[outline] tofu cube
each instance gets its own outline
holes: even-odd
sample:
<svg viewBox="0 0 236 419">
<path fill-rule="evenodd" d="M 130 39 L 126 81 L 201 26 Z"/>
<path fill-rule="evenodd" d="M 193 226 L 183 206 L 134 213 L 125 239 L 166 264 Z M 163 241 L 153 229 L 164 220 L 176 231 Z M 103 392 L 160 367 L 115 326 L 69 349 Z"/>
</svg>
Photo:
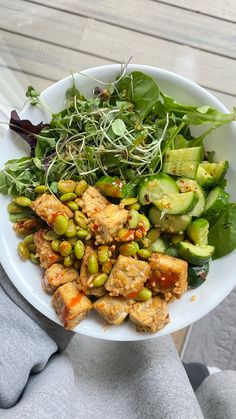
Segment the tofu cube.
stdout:
<svg viewBox="0 0 236 419">
<path fill-rule="evenodd" d="M 51 247 L 50 242 L 44 239 L 43 237 L 43 233 L 47 231 L 47 230 L 42 229 L 37 231 L 34 235 L 34 241 L 36 248 L 36 252 L 39 257 L 40 261 L 40 265 L 41 267 L 46 269 L 50 267 L 52 265 L 58 262 L 62 259 L 61 255 L 53 251 Z"/>
<path fill-rule="evenodd" d="M 70 209 L 54 196 L 53 195 L 45 194 L 40 195 L 35 201 L 32 202 L 31 207 L 36 213 L 39 217 L 43 219 L 49 226 L 52 226 L 55 218 L 58 214 L 63 215 L 67 218 L 71 218 L 73 217 L 73 213 Z"/>
<path fill-rule="evenodd" d="M 102 210 L 109 204 L 109 201 L 95 188 L 91 186 L 89 186 L 85 191 L 83 195 L 82 196 L 81 200 L 83 204 L 82 207 L 82 211 L 89 217 Z"/>
<path fill-rule="evenodd" d="M 161 292 L 165 296 L 168 301 L 174 298 L 179 299 L 183 293 L 187 291 L 188 264 L 186 261 L 170 256 L 154 252 L 150 260 L 151 272 L 150 276 L 148 280 L 148 286 L 152 291 L 157 292 Z"/>
<path fill-rule="evenodd" d="M 117 260 L 113 268 L 105 285 L 106 289 L 109 291 L 111 296 L 116 296 L 121 295 L 127 298 L 135 298 L 141 290 L 149 275 L 150 271 L 150 267 L 148 263 L 143 261 L 138 260 L 133 258 L 120 255 Z"/>
<path fill-rule="evenodd" d="M 68 282 L 75 281 L 78 279 L 79 275 L 78 271 L 75 269 L 71 267 L 66 267 L 63 265 L 59 263 L 54 263 L 56 264 L 51 265 L 45 272 L 42 278 L 42 286 L 45 291 L 51 294 L 60 286 Z"/>
<path fill-rule="evenodd" d="M 132 305 L 134 301 L 126 299 L 127 298 L 121 297 L 112 297 L 107 294 L 103 297 L 99 298 L 94 304 L 94 308 L 109 324 L 116 325 L 120 325 L 124 320 L 127 316 Z"/>
<path fill-rule="evenodd" d="M 96 213 L 91 217 L 91 221 L 90 228 L 95 236 L 96 244 L 107 244 L 112 243 L 117 235 L 118 231 L 123 228 L 127 221 L 128 217 L 128 211 L 117 206 L 119 205 L 109 204 L 102 210 Z"/>
<path fill-rule="evenodd" d="M 93 306 L 91 302 L 87 297 L 80 293 L 77 286 L 75 282 L 68 282 L 57 289 L 52 298 L 52 303 L 56 311 L 64 325 L 65 329 L 72 329 L 76 327 L 83 319 L 85 319 L 89 312 L 92 310 Z"/>
<path fill-rule="evenodd" d="M 159 330 L 163 328 L 169 321 L 169 316 L 166 302 L 162 299 L 160 297 L 156 296 L 144 302 L 139 302 L 134 304 L 130 309 L 129 316 L 130 320 L 136 324 L 137 331 L 142 332 L 146 332 L 155 333 Z"/>
</svg>

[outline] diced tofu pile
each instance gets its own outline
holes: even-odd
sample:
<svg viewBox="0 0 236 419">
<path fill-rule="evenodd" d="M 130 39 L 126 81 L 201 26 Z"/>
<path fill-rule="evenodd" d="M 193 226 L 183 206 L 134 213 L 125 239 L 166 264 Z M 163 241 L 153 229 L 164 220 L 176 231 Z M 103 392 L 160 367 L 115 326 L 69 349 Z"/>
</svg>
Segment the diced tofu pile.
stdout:
<svg viewBox="0 0 236 419">
<path fill-rule="evenodd" d="M 170 256 L 154 252 L 150 260 L 151 273 L 148 281 L 148 285 L 151 290 L 157 293 L 158 292 L 163 293 L 167 301 L 175 298 L 179 299 L 183 293 L 187 291 L 187 283 L 188 265 L 186 261 Z"/>
<path fill-rule="evenodd" d="M 72 329 L 84 319 L 87 317 L 88 313 L 92 310 L 93 306 L 90 300 L 78 290 L 77 284 L 74 282 L 68 282 L 57 289 L 52 298 L 52 303 L 56 311 L 64 325 L 65 329 Z"/>
<path fill-rule="evenodd" d="M 146 332 L 155 333 L 159 330 L 163 328 L 169 321 L 169 316 L 166 302 L 158 296 L 156 296 L 144 302 L 139 302 L 135 304 L 131 307 L 129 312 L 130 320 L 135 323 L 138 331 L 142 331 Z"/>
<path fill-rule="evenodd" d="M 110 295 L 115 296 L 121 295 L 127 298 L 135 298 L 141 290 L 149 275 L 150 271 L 150 265 L 146 262 L 142 261 L 132 258 L 120 255 L 117 260 L 106 283 L 106 288 L 110 293 Z"/>
<path fill-rule="evenodd" d="M 62 204 L 60 200 L 59 200 L 55 197 L 53 195 L 43 194 L 43 195 L 38 197 L 35 201 L 32 202 L 31 207 L 36 213 L 39 217 L 43 219 L 49 226 L 52 226 L 54 220 L 57 215 L 63 215 L 67 218 L 71 218 L 73 217 L 73 213 L 66 205 Z"/>
<path fill-rule="evenodd" d="M 128 229 L 129 211 L 118 205 L 110 203 L 96 188 L 89 186 L 78 200 L 86 219 L 86 228 L 90 228 L 92 238 L 82 244 L 83 256 L 76 256 L 75 248 L 71 245 L 71 256 L 69 256 L 69 262 L 65 263 L 66 257 L 55 246 L 52 250 L 51 239 L 44 235 L 48 230 L 41 228 L 34 235 L 34 242 L 36 249 L 36 255 L 39 259 L 41 267 L 45 269 L 42 281 L 42 287 L 47 293 L 52 294 L 52 303 L 65 328 L 72 329 L 78 325 L 88 314 L 93 309 L 111 325 L 120 325 L 128 315 L 130 319 L 135 325 L 138 331 L 143 332 L 155 333 L 166 325 L 169 321 L 167 302 L 180 297 L 187 289 L 187 279 L 188 265 L 185 261 L 159 253 L 152 253 L 151 257 L 144 261 L 138 256 L 125 256 L 120 254 L 118 232 L 122 229 L 128 231 L 131 238 L 126 240 L 134 240 L 136 230 Z M 62 203 L 54 196 L 47 194 L 42 194 L 32 203 L 31 207 L 42 220 L 52 227 L 56 215 L 62 214 L 68 219 L 73 219 L 74 215 L 67 205 Z M 105 247 L 108 251 L 108 267 L 103 260 L 97 260 L 97 267 L 94 271 L 89 264 L 91 256 L 97 258 L 98 249 Z M 74 223 L 75 235 L 63 236 L 62 240 L 76 243 L 78 239 L 77 232 L 82 228 Z M 145 292 L 148 297 L 140 300 L 140 293 Z M 102 283 L 96 282 L 100 276 L 106 279 Z M 144 226 L 146 235 L 148 228 Z"/>
</svg>

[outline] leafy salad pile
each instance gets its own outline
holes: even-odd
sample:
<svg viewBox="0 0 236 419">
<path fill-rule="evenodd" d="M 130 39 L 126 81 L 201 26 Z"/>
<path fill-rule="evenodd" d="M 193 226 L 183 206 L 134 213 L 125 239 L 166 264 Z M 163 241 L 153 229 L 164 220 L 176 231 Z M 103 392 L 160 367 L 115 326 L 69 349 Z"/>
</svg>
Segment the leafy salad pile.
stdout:
<svg viewBox="0 0 236 419">
<path fill-rule="evenodd" d="M 102 176 L 117 177 L 125 184 L 122 198 L 134 196 L 140 182 L 162 170 L 166 153 L 173 150 L 202 146 L 206 136 L 218 127 L 236 120 L 236 108 L 228 115 L 208 106 L 196 107 L 180 103 L 160 90 L 157 81 L 138 70 L 128 74 L 122 74 L 115 82 L 104 84 L 105 87 L 95 87 L 91 98 L 85 98 L 76 87 L 74 80 L 71 87 L 66 91 L 65 108 L 57 114 L 52 113 L 50 124 L 41 123 L 34 125 L 28 120 L 22 120 L 16 111 L 12 111 L 9 127 L 23 138 L 30 146 L 30 156 L 9 160 L 0 173 L 0 192 L 14 196 L 23 195 L 35 199 L 35 187 L 45 184 L 52 193 L 57 194 L 57 182 L 61 179 L 85 180 L 93 186 Z M 221 257 L 236 248 L 236 203 L 225 202 L 224 206 L 210 220 L 209 243 L 215 246 L 214 258 Z M 45 106 L 40 97 L 40 93 L 29 85 L 26 95 L 32 106 Z M 198 137 L 192 136 L 191 127 L 195 125 L 206 126 L 205 131 Z M 204 159 L 210 163 L 214 162 L 214 152 L 205 152 Z M 224 189 L 227 181 L 221 177 L 217 185 Z"/>
</svg>

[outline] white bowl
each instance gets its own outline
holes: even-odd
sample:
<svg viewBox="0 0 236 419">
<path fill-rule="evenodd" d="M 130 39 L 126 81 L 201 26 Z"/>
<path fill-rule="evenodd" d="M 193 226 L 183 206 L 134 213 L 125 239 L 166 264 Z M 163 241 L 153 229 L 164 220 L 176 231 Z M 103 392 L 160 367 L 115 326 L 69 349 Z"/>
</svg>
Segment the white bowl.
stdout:
<svg viewBox="0 0 236 419">
<path fill-rule="evenodd" d="M 236 256 L 235 251 L 230 254 L 210 264 L 210 272 L 204 284 L 197 289 L 186 292 L 181 299 L 169 305 L 170 317 L 170 323 L 158 333 L 153 335 L 136 332 L 135 327 L 130 321 L 120 326 L 106 326 L 103 320 L 95 313 L 91 313 L 86 320 L 76 327 L 75 331 L 82 334 L 106 340 L 131 341 L 149 339 L 174 332 L 196 321 L 209 312 L 227 296 L 236 284 L 235 266 Z M 16 250 L 18 240 L 9 221 L 6 208 L 9 198 L 1 196 L 0 217 L 0 256 L 1 262 L 10 279 L 19 291 L 33 306 L 50 319 L 61 324 L 51 305 L 51 298 L 41 289 L 41 271 L 38 267 L 20 260 Z M 183 77 L 162 69 L 140 65 L 129 65 L 128 72 L 140 70 L 156 78 L 162 90 L 176 99 L 190 105 L 210 105 L 224 112 L 228 112 L 224 105 L 204 89 Z M 205 143 L 207 150 L 216 150 L 216 159 L 228 159 L 230 163 L 227 189 L 230 193 L 232 201 L 236 200 L 235 184 L 236 180 L 236 153 L 235 149 L 236 125 L 232 123 L 220 128 L 208 137 Z M 94 87 L 100 84 L 86 76 L 90 76 L 105 82 L 113 81 L 120 72 L 120 65 L 108 65 L 90 69 L 83 72 L 85 75 L 78 74 L 74 75 L 75 81 L 78 88 L 85 96 L 91 95 Z M 62 110 L 64 106 L 65 91 L 71 86 L 72 80 L 70 76 L 51 86 L 42 93 L 42 98 L 55 113 Z M 0 145 L 0 166 L 2 167 L 6 160 L 27 154 L 28 150 L 23 141 L 9 130 Z M 22 111 L 21 117 L 27 118 L 35 123 L 50 118 L 37 108 L 29 106 Z M 193 301 L 190 299 L 193 295 L 197 298 Z M 199 128 L 194 131 L 199 133 Z"/>
</svg>

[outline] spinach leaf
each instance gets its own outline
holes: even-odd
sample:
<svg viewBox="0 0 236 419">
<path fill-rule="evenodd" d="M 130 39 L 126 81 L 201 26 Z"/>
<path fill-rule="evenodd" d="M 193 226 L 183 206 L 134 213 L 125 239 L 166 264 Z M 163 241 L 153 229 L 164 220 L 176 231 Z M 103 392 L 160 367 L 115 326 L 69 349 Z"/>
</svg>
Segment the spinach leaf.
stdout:
<svg viewBox="0 0 236 419">
<path fill-rule="evenodd" d="M 233 112 L 228 114 L 223 113 L 213 108 L 208 106 L 204 106 L 198 107 L 185 105 L 176 101 L 171 97 L 161 92 L 161 96 L 162 96 L 165 108 L 169 112 L 173 112 L 176 114 L 182 115 L 182 120 L 188 125 L 193 125 L 212 124 L 215 126 L 219 126 L 236 120 L 236 108 L 233 108 Z"/>
<path fill-rule="evenodd" d="M 138 71 L 135 71 L 125 76 L 119 83 L 118 86 L 118 91 L 124 96 L 125 100 L 132 102 L 135 106 L 136 111 L 138 112 L 142 120 L 144 119 L 159 99 L 159 95 L 160 91 L 157 82 L 150 76 Z"/>
<path fill-rule="evenodd" d="M 183 116 L 183 120 L 188 124 L 196 125 L 209 124 L 214 124 L 214 126 L 219 126 L 236 120 L 236 108 L 234 108 L 233 113 L 229 114 L 226 114 L 219 111 L 213 108 L 207 106 L 203 106 L 201 107 L 195 109 L 197 110 L 193 111 L 192 111 L 187 114 Z"/>
<path fill-rule="evenodd" d="M 215 251 L 212 259 L 216 259 L 228 254 L 236 248 L 236 203 L 229 203 L 225 208 L 219 215 L 215 221 L 215 223 L 210 227 L 209 234 L 209 244 L 215 246 Z"/>
</svg>

